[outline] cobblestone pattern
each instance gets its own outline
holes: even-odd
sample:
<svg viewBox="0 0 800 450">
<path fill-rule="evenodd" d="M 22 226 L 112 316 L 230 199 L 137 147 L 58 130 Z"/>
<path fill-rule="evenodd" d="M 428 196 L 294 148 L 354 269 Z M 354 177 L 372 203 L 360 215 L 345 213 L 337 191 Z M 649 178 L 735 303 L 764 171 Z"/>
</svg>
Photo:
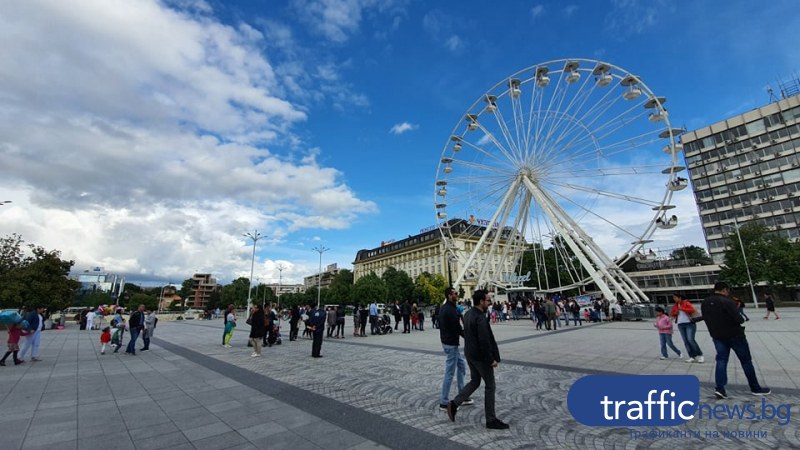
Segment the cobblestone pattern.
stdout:
<svg viewBox="0 0 800 450">
<path fill-rule="evenodd" d="M 371 337 L 366 340 L 352 338 L 344 341 L 326 340 L 323 346 L 324 359 L 310 359 L 310 340 L 302 340 L 264 349 L 262 358 L 250 358 L 243 338 L 236 341 L 237 348 L 225 349 L 220 346 L 221 324 L 216 322 L 173 325 L 160 331 L 160 337 L 176 344 L 298 387 L 470 446 L 491 449 L 528 448 L 675 448 L 727 448 L 742 446 L 755 449 L 800 448 L 797 395 L 771 395 L 768 400 L 774 404 L 793 403 L 791 423 L 783 428 L 773 421 L 723 421 L 694 419 L 676 430 L 712 431 L 768 431 L 766 439 L 705 438 L 648 440 L 632 440 L 628 429 L 588 427 L 575 422 L 567 410 L 566 399 L 569 388 L 582 374 L 571 371 L 554 370 L 511 364 L 501 364 L 497 371 L 497 416 L 511 424 L 509 431 L 492 431 L 484 428 L 483 389 L 479 387 L 474 396 L 476 406 L 460 408 L 455 425 L 438 408 L 438 396 L 441 386 L 444 357 L 421 351 L 379 348 L 369 345 L 391 337 Z M 725 402 L 754 402 L 758 399 L 741 392 L 728 392 L 736 397 Z M 701 402 L 716 404 L 718 400 L 701 396 Z"/>
</svg>

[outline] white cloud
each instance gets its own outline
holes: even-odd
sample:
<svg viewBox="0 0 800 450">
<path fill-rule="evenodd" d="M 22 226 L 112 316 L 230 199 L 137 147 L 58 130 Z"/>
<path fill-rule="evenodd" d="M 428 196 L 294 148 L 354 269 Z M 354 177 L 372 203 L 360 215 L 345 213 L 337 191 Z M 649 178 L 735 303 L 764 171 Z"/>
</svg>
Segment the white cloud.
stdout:
<svg viewBox="0 0 800 450">
<path fill-rule="evenodd" d="M 563 14 L 568 18 L 572 16 L 577 10 L 579 8 L 578 5 L 571 4 L 566 6 L 562 9 Z"/>
<path fill-rule="evenodd" d="M 333 42 L 340 43 L 347 41 L 350 37 L 358 32 L 364 15 L 369 11 L 384 12 L 393 16 L 391 28 L 399 25 L 397 14 L 401 12 L 405 2 L 388 0 L 292 0 L 292 7 L 300 19 L 304 22 L 315 32 L 324 36 Z"/>
<path fill-rule="evenodd" d="M 464 42 L 457 32 L 459 24 L 455 21 L 451 15 L 437 9 L 435 9 L 425 14 L 422 21 L 423 27 L 428 34 L 438 43 L 452 52 L 458 52 L 462 50 L 464 46 Z"/>
<path fill-rule="evenodd" d="M 307 118 L 306 106 L 292 94 L 311 83 L 276 71 L 262 51 L 265 35 L 249 25 L 227 26 L 206 15 L 208 4 L 193 1 L 191 13 L 170 9 L 155 1 L 122 2 L 86 0 L 78 6 L 54 1 L 36 0 L 9 5 L 0 18 L 0 190 L 10 194 L 16 208 L 0 213 L 0 229 L 21 232 L 27 241 L 58 249 L 77 261 L 76 269 L 99 265 L 110 271 L 182 277 L 200 270 L 226 275 L 249 266 L 248 244 L 241 238 L 242 230 L 260 229 L 277 240 L 304 228 L 345 228 L 360 215 L 375 212 L 375 204 L 358 198 L 336 169 L 318 165 L 315 151 L 306 150 L 292 130 Z M 266 31 L 291 43 L 291 33 L 278 27 Z M 314 76 L 336 79 L 335 73 L 322 71 Z"/>
<path fill-rule="evenodd" d="M 419 125 L 412 124 L 408 122 L 404 122 L 393 125 L 391 128 L 389 133 L 397 135 L 410 131 L 417 129 Z"/>
<path fill-rule="evenodd" d="M 463 47 L 463 42 L 461 38 L 457 35 L 452 35 L 445 41 L 444 46 L 449 50 L 453 52 L 460 51 Z"/>
<path fill-rule="evenodd" d="M 675 11 L 674 3 L 666 0 L 650 0 L 646 1 L 634 0 L 611 0 L 612 7 L 605 20 L 607 29 L 611 32 L 619 35 L 623 37 L 636 34 L 640 34 L 651 28 L 658 23 L 659 15 L 669 14 Z"/>
<path fill-rule="evenodd" d="M 539 17 L 543 14 L 544 14 L 545 10 L 544 6 L 541 4 L 537 4 L 531 8 L 531 14 L 533 19 L 535 19 Z"/>
</svg>

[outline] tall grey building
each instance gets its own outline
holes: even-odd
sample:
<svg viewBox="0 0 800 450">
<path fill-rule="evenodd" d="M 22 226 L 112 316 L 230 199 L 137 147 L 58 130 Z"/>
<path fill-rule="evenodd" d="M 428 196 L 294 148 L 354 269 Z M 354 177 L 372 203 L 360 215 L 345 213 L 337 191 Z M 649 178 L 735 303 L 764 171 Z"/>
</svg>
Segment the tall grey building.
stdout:
<svg viewBox="0 0 800 450">
<path fill-rule="evenodd" d="M 701 219 L 708 250 L 715 263 L 721 263 L 724 257 L 726 237 L 734 231 L 735 224 L 760 223 L 772 232 L 794 239 L 800 237 L 800 127 L 800 95 L 794 95 L 705 127 L 681 135 L 686 161 Z"/>
</svg>

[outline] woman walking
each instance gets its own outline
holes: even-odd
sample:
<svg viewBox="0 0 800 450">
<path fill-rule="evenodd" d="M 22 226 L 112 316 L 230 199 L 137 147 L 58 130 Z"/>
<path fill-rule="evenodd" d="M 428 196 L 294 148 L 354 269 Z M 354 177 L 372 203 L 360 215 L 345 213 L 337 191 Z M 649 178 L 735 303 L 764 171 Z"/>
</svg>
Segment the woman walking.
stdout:
<svg viewBox="0 0 800 450">
<path fill-rule="evenodd" d="M 674 304 L 671 310 L 670 316 L 676 321 L 681 336 L 690 358 L 685 361 L 688 363 L 704 363 L 704 358 L 703 353 L 695 339 L 696 331 L 696 323 L 692 320 L 694 316 L 699 316 L 698 312 L 690 302 L 680 294 L 676 293 L 672 295 Z"/>
<path fill-rule="evenodd" d="M 235 307 L 231 303 L 226 310 L 225 315 L 225 320 L 223 340 L 223 346 L 227 348 L 231 348 L 230 342 L 232 338 L 236 325 Z"/>
</svg>

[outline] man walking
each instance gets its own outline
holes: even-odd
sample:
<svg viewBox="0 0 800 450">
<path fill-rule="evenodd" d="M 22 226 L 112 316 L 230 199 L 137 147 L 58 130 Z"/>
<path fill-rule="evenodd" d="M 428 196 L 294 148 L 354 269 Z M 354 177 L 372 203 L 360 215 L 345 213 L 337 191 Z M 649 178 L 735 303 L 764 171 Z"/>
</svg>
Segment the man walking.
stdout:
<svg viewBox="0 0 800 450">
<path fill-rule="evenodd" d="M 45 309 L 43 306 L 36 306 L 36 308 L 27 315 L 26 320 L 28 321 L 31 333 L 25 340 L 18 355 L 18 359 L 23 360 L 29 349 L 31 350 L 31 361 L 41 361 L 39 358 L 39 351 L 41 335 L 44 324 L 43 314 Z"/>
<path fill-rule="evenodd" d="M 704 300 L 701 306 L 702 316 L 707 326 L 716 350 L 715 386 L 715 396 L 719 399 L 728 399 L 725 388 L 727 381 L 727 367 L 730 351 L 733 350 L 741 364 L 752 394 L 759 396 L 771 394 L 770 388 L 762 388 L 757 379 L 744 329 L 741 325 L 745 320 L 739 315 L 734 301 L 729 298 L 730 288 L 726 282 L 717 282 L 714 287 L 714 294 Z"/>
<path fill-rule="evenodd" d="M 410 333 L 410 326 L 411 306 L 407 299 L 400 307 L 403 323 L 404 330 L 403 333 Z"/>
<path fill-rule="evenodd" d="M 394 330 L 398 330 L 398 326 L 401 320 L 400 307 L 397 301 L 395 301 L 393 307 L 392 305 L 392 310 L 395 321 L 395 325 Z"/>
<path fill-rule="evenodd" d="M 371 330 L 371 335 L 375 335 L 377 330 L 378 310 L 377 304 L 374 300 L 369 306 L 369 318 Z"/>
<path fill-rule="evenodd" d="M 326 313 L 322 308 L 316 307 L 310 314 L 309 318 L 313 333 L 312 352 L 312 357 L 317 358 L 322 358 L 321 349 L 326 318 Z"/>
<path fill-rule="evenodd" d="M 439 404 L 440 410 L 447 411 L 449 400 L 449 394 L 453 378 L 453 372 L 456 371 L 458 392 L 464 390 L 464 380 L 466 368 L 466 364 L 459 351 L 460 338 L 464 336 L 456 304 L 459 295 L 454 288 L 448 286 L 445 290 L 446 303 L 439 309 L 439 322 L 440 338 L 444 352 L 446 356 L 445 369 Z M 466 399 L 463 404 L 473 404 L 474 400 Z"/>
<path fill-rule="evenodd" d="M 447 413 L 450 420 L 454 422 L 458 407 L 466 401 L 479 386 L 482 378 L 485 384 L 485 405 L 486 427 L 490 429 L 508 429 L 509 425 L 496 418 L 495 413 L 495 397 L 496 385 L 494 375 L 494 370 L 500 362 L 499 350 L 485 314 L 489 303 L 489 299 L 486 290 L 477 290 L 473 295 L 473 307 L 464 316 L 465 355 L 470 369 L 471 380 L 460 392 L 456 398 L 448 403 Z"/>
<path fill-rule="evenodd" d="M 137 338 L 144 327 L 144 305 L 140 304 L 137 310 L 132 313 L 129 319 L 129 324 L 128 324 L 130 333 L 129 342 L 126 349 L 126 354 L 135 355 L 135 347 Z"/>
</svg>

